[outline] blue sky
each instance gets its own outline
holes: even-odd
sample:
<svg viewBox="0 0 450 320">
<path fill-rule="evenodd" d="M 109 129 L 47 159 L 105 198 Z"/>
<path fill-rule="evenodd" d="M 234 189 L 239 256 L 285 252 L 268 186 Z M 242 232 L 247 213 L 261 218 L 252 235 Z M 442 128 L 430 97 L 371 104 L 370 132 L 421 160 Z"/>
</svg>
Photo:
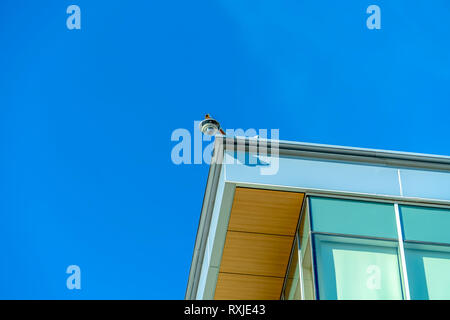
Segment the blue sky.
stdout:
<svg viewBox="0 0 450 320">
<path fill-rule="evenodd" d="M 450 45 L 449 2 L 445 0 L 421 1 L 339 1 L 295 0 L 102 1 L 98 0 L 48 1 L 1 0 L 0 8 L 0 298 L 19 299 L 183 299 L 185 291 L 208 171 L 208 165 L 174 165 L 170 155 L 175 143 L 169 138 L 176 128 L 186 128 L 193 134 L 193 122 L 210 112 L 226 128 L 279 129 L 280 139 L 318 143 L 450 155 Z M 81 290 L 67 290 L 65 268 L 73 264 L 81 267 Z M 376 3 L 381 9 L 381 30 L 369 30 L 366 26 L 366 7 Z M 71 3 L 81 7 L 81 30 L 68 30 L 66 9 Z"/>
</svg>

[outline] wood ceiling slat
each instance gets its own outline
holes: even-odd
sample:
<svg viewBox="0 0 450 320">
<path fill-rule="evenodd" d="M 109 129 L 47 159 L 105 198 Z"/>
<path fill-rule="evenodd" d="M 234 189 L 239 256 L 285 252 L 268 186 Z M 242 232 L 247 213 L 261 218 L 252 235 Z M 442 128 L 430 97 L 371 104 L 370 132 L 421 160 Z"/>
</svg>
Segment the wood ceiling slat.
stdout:
<svg viewBox="0 0 450 320">
<path fill-rule="evenodd" d="M 248 299 L 255 300 L 279 300 L 283 284 L 283 278 L 256 276 L 223 273 L 219 273 L 217 285 L 214 299 L 219 300 L 235 300 L 233 299 L 242 300 Z"/>
<path fill-rule="evenodd" d="M 238 273 L 247 274 L 284 277 L 286 270 L 294 237 L 240 232 L 228 231 L 225 244 L 220 270 L 222 272 Z"/>
<path fill-rule="evenodd" d="M 242 188 L 236 188 L 235 198 L 234 200 L 228 230 L 262 233 L 285 235 L 289 235 L 293 236 L 296 230 L 300 210 L 303 200 L 304 195 L 301 193 L 288 192 L 269 190 Z"/>
</svg>

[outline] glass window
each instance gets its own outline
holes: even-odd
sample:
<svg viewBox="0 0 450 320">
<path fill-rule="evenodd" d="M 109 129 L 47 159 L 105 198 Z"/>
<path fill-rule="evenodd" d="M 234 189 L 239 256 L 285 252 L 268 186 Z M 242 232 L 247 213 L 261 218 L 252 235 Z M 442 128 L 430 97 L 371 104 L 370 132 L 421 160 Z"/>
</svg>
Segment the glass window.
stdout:
<svg viewBox="0 0 450 320">
<path fill-rule="evenodd" d="M 300 281 L 300 277 L 298 257 L 298 253 L 297 238 L 296 238 L 292 249 L 291 258 L 289 268 L 285 282 L 286 282 L 284 292 L 284 300 L 301 300 Z"/>
<path fill-rule="evenodd" d="M 369 300 L 376 299 L 402 299 L 403 297 L 398 255 L 397 242 L 376 240 L 360 239 L 322 235 L 314 234 L 315 255 L 318 285 L 318 294 L 320 299 L 365 299 Z"/>
<path fill-rule="evenodd" d="M 450 248 L 445 246 L 440 246 L 420 244 L 415 244 L 405 243 L 405 257 L 410 289 L 411 299 L 419 300 L 450 299 Z"/>
<path fill-rule="evenodd" d="M 314 288 L 313 271 L 312 267 L 311 242 L 308 237 L 308 241 L 305 244 L 301 249 L 304 253 L 302 261 L 302 266 L 301 271 L 302 269 L 303 285 L 303 300 L 314 300 Z"/>
<path fill-rule="evenodd" d="M 286 279 L 286 283 L 284 292 L 284 298 L 287 300 L 300 300 L 298 299 L 310 300 L 314 300 L 314 286 L 313 275 L 310 228 L 309 215 L 307 210 L 303 210 L 299 228 L 295 241 L 293 250 L 291 254 L 291 261 L 288 273 Z"/>
<path fill-rule="evenodd" d="M 314 293 L 314 284 L 312 264 L 311 240 L 311 234 L 308 204 L 302 215 L 298 234 L 301 259 L 301 268 L 303 296 L 303 300 L 312 300 L 315 298 Z"/>
<path fill-rule="evenodd" d="M 410 291 L 411 299 L 419 300 L 438 299 L 450 299 L 450 245 L 450 210 L 446 209 L 402 205 L 399 206 L 403 229 L 406 266 Z"/>
<path fill-rule="evenodd" d="M 307 300 L 312 300 L 315 298 L 314 291 L 314 284 L 312 258 L 311 245 L 311 235 L 308 211 L 304 209 L 301 216 L 300 226 L 295 240 L 294 247 L 291 254 L 291 260 L 285 282 L 285 288 L 283 294 L 285 300 L 298 300 L 302 299 Z"/>
<path fill-rule="evenodd" d="M 411 299 L 450 299 L 450 210 L 406 205 L 399 205 L 400 220 L 403 236 L 404 258 L 400 259 L 397 225 L 394 204 L 354 200 L 319 197 L 308 197 L 307 206 L 310 214 L 304 214 L 298 230 L 299 249 L 295 267 L 299 274 L 300 291 L 302 299 L 390 299 L 402 299 L 406 296 L 403 286 L 404 277 L 407 273 Z M 403 260 L 407 267 L 401 265 Z"/>
<path fill-rule="evenodd" d="M 399 206 L 403 224 L 404 240 L 423 241 L 439 243 L 450 243 L 450 210 L 437 208 L 430 208 L 414 206 L 403 206 Z"/>
<path fill-rule="evenodd" d="M 319 232 L 366 236 L 384 238 L 397 239 L 397 234 L 394 205 L 392 204 L 372 202 L 339 199 L 315 197 L 311 197 L 310 201 L 312 225 L 312 231 Z"/>
</svg>

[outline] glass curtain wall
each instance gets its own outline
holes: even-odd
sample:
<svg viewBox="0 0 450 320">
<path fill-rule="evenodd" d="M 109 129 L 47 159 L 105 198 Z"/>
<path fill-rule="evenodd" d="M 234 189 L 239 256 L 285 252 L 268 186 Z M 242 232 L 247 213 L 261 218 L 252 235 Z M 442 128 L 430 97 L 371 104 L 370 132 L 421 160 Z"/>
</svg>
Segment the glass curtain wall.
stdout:
<svg viewBox="0 0 450 320">
<path fill-rule="evenodd" d="M 319 197 L 308 197 L 294 245 L 290 264 L 286 277 L 283 295 L 284 299 L 403 299 L 409 295 L 411 299 L 450 299 L 450 209 L 433 208 L 387 203 Z M 400 243 L 404 249 L 400 252 Z"/>
<path fill-rule="evenodd" d="M 308 205 L 306 202 L 306 209 L 304 208 L 302 212 L 299 228 L 296 237 L 293 248 L 291 261 L 289 267 L 285 281 L 285 285 L 283 295 L 284 299 L 289 300 L 314 300 L 314 286 L 312 260 L 310 224 L 309 220 Z"/>
<path fill-rule="evenodd" d="M 314 197 L 310 197 L 309 201 L 311 214 L 316 276 L 317 280 L 317 299 L 403 299 L 404 295 L 401 278 L 398 239 L 394 204 Z"/>
<path fill-rule="evenodd" d="M 297 242 L 298 240 L 296 236 L 295 238 L 292 250 L 290 262 L 287 274 L 285 280 L 285 284 L 283 292 L 283 296 L 285 300 L 301 300 L 301 288 L 299 262 L 298 249 Z"/>
<path fill-rule="evenodd" d="M 443 209 L 412 206 L 400 206 L 400 214 L 402 222 L 404 239 L 405 256 L 411 299 L 429 300 L 440 299 L 450 299 L 450 210 Z"/>
</svg>

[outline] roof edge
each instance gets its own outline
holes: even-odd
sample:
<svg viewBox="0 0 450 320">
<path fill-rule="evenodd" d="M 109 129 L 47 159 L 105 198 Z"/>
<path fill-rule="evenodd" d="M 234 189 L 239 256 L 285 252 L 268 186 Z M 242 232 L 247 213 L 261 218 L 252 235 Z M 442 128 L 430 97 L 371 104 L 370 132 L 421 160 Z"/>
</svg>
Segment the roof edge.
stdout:
<svg viewBox="0 0 450 320">
<path fill-rule="evenodd" d="M 321 158 L 329 160 L 350 161 L 376 163 L 387 165 L 394 165 L 410 167 L 423 168 L 442 170 L 450 170 L 450 156 L 437 155 L 374 149 L 351 147 L 288 141 L 267 139 L 244 137 L 235 137 L 219 136 L 223 143 L 225 151 L 234 148 L 233 150 L 241 150 L 250 146 L 261 145 L 267 146 L 267 148 L 278 148 L 280 155 Z"/>
</svg>

